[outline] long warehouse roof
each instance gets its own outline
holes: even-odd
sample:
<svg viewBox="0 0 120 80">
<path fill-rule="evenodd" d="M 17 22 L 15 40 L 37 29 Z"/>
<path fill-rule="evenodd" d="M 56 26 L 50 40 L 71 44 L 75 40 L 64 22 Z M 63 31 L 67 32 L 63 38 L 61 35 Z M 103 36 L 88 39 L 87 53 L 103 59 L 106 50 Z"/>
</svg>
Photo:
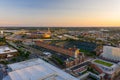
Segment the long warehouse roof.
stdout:
<svg viewBox="0 0 120 80">
<path fill-rule="evenodd" d="M 8 73 L 8 74 L 11 79 L 9 80 L 78 80 L 78 79 L 63 71 L 44 61 L 40 59 L 34 59 L 30 60 L 21 62 L 8 65 L 9 69 L 10 67 L 12 71 Z"/>
</svg>

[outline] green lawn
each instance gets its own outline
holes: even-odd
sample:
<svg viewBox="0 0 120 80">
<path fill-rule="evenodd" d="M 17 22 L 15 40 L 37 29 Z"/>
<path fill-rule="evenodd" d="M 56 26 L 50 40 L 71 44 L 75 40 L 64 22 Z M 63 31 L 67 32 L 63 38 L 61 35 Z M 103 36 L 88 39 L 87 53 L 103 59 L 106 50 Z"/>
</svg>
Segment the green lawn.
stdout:
<svg viewBox="0 0 120 80">
<path fill-rule="evenodd" d="M 110 67 L 114 64 L 100 60 L 95 60 L 94 62 L 101 64 L 108 67 Z"/>
</svg>

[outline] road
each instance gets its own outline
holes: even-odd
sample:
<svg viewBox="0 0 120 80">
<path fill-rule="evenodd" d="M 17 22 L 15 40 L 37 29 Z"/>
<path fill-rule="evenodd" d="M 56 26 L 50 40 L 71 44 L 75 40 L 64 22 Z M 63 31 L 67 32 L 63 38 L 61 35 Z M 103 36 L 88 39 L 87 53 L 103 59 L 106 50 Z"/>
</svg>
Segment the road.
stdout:
<svg viewBox="0 0 120 80">
<path fill-rule="evenodd" d="M 31 58 L 40 58 L 45 60 L 49 63 L 59 68 L 59 66 L 58 66 L 53 62 L 50 60 L 49 61 L 49 57 L 48 59 L 44 54 L 43 56 L 43 52 L 39 50 L 26 45 L 21 44 L 23 45 L 21 46 L 24 46 L 27 51 L 31 52 L 30 57 Z"/>
<path fill-rule="evenodd" d="M 3 73 L 1 69 L 0 70 L 0 80 L 2 80 L 3 76 Z"/>
<path fill-rule="evenodd" d="M 34 59 L 33 55 L 38 57 L 39 58 L 44 59 L 50 63 L 51 64 L 57 67 L 59 67 L 51 61 L 49 60 L 50 59 L 45 56 L 43 56 L 43 52 L 37 49 L 24 45 L 21 46 L 24 46 L 27 50 L 28 48 L 28 52 L 29 51 L 33 54 L 31 55 Z"/>
<path fill-rule="evenodd" d="M 1 63 L 0 65 L 0 80 L 2 80 L 7 74 L 8 73 L 4 70 L 6 70 L 4 65 L 3 67 Z"/>
</svg>

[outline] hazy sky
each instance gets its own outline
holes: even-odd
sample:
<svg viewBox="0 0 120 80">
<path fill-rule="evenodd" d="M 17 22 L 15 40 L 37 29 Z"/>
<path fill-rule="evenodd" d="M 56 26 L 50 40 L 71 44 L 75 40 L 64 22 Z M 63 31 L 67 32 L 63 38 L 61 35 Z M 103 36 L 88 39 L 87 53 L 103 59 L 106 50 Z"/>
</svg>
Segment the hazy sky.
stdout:
<svg viewBox="0 0 120 80">
<path fill-rule="evenodd" d="M 0 26 L 120 26 L 120 0 L 0 0 Z"/>
</svg>

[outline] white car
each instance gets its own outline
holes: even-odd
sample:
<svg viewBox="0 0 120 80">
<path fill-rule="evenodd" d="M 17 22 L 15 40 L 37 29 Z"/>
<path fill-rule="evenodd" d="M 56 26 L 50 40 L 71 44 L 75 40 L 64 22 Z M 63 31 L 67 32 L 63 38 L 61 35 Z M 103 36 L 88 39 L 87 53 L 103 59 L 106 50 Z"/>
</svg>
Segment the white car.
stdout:
<svg viewBox="0 0 120 80">
<path fill-rule="evenodd" d="M 51 57 L 52 54 L 49 52 L 43 52 L 43 54 L 49 57 Z"/>
</svg>

